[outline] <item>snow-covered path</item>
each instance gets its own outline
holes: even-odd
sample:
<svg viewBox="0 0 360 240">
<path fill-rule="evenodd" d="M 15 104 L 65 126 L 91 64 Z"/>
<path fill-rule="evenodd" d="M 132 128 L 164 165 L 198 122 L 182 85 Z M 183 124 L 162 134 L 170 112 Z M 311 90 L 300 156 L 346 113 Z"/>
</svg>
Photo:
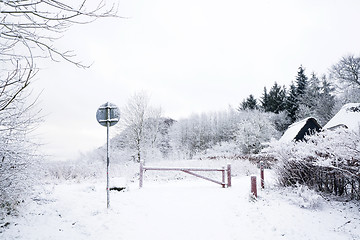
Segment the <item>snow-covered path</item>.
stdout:
<svg viewBox="0 0 360 240">
<path fill-rule="evenodd" d="M 149 239 L 163 240 L 176 239 L 196 240 L 227 239 L 274 239 L 310 240 L 322 239 L 341 240 L 360 239 L 360 226 L 359 207 L 352 203 L 329 202 L 308 191 L 300 192 L 296 190 L 269 188 L 259 192 L 259 197 L 257 201 L 251 201 L 249 195 L 250 181 L 249 177 L 234 178 L 232 188 L 224 189 L 217 185 L 199 180 L 189 180 L 165 182 L 145 182 L 144 189 L 138 189 L 136 184 L 130 186 L 129 192 L 111 192 L 111 208 L 106 210 L 106 194 L 103 183 L 88 182 L 47 186 L 47 192 L 44 197 L 35 203 L 30 203 L 24 210 L 22 217 L 9 219 L 10 227 L 0 234 L 0 239 L 97 239 L 122 239 L 126 240 Z M 305 209 L 302 205 L 311 207 Z"/>
</svg>

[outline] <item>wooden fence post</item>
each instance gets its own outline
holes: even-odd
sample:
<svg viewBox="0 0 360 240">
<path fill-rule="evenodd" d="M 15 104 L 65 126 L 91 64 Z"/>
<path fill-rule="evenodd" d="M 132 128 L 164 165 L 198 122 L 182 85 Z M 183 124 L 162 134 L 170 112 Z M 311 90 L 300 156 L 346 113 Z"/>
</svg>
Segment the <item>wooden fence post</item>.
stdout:
<svg viewBox="0 0 360 240">
<path fill-rule="evenodd" d="M 264 189 L 264 162 L 262 161 L 260 161 L 260 170 L 261 184 L 261 188 Z"/>
<path fill-rule="evenodd" d="M 231 164 L 227 164 L 227 187 L 231 187 Z"/>
<path fill-rule="evenodd" d="M 226 185 L 225 180 L 225 170 L 226 172 L 225 167 L 222 167 L 222 188 L 225 188 Z"/>
<path fill-rule="evenodd" d="M 142 188 L 143 186 L 143 176 L 144 170 L 143 168 L 144 162 L 142 159 L 140 162 L 140 166 L 139 181 L 139 188 Z"/>
<path fill-rule="evenodd" d="M 256 180 L 256 176 L 251 176 L 251 192 L 254 197 L 257 198 L 257 191 Z"/>
</svg>

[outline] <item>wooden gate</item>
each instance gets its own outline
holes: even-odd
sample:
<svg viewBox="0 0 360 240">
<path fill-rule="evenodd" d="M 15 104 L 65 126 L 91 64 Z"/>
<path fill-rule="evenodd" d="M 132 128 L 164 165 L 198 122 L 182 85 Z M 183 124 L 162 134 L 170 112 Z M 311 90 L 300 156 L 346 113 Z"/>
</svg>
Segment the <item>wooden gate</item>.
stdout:
<svg viewBox="0 0 360 240">
<path fill-rule="evenodd" d="M 145 166 L 143 161 L 140 161 L 140 168 L 139 183 L 139 187 L 142 188 L 143 184 L 143 176 L 145 172 L 145 171 L 149 170 L 166 171 L 179 171 L 198 177 L 206 180 L 220 185 L 224 188 L 227 187 L 231 187 L 231 164 L 228 164 L 227 167 L 217 168 L 199 168 L 191 167 L 193 168 L 179 167 L 157 167 Z M 222 177 L 221 181 L 218 181 L 205 176 L 203 176 L 199 174 L 193 172 L 212 172 L 210 171 L 215 171 L 222 172 Z"/>
</svg>

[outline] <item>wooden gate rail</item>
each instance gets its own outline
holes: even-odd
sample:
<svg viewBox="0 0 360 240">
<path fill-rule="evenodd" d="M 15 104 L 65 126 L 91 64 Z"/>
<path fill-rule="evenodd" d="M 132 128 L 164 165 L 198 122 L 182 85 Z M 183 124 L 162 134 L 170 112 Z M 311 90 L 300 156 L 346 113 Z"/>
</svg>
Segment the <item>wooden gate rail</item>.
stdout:
<svg viewBox="0 0 360 240">
<path fill-rule="evenodd" d="M 147 170 L 168 171 L 179 171 L 198 177 L 206 180 L 220 185 L 224 188 L 227 187 L 231 187 L 231 164 L 228 164 L 226 168 L 225 167 L 219 168 L 200 168 L 194 167 L 190 168 L 178 167 L 155 167 L 145 166 L 143 161 L 140 161 L 140 166 L 139 183 L 139 187 L 142 188 L 143 184 L 143 176 L 145 171 Z M 199 174 L 195 173 L 196 171 L 201 172 L 217 171 L 221 171 L 222 173 L 222 180 L 220 181 L 215 180 L 208 177 L 203 176 Z M 225 180 L 225 175 L 227 175 L 227 177 Z"/>
</svg>

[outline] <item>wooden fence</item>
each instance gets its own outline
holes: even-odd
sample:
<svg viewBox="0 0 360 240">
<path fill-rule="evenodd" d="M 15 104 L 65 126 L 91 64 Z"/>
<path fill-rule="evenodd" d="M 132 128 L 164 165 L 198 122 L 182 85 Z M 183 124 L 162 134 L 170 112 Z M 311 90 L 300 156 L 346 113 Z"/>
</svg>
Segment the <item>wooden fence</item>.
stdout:
<svg viewBox="0 0 360 240">
<path fill-rule="evenodd" d="M 227 187 L 231 187 L 231 164 L 229 164 L 225 167 L 219 168 L 199 168 L 191 167 L 193 168 L 181 167 L 157 167 L 145 166 L 143 161 L 141 161 L 140 164 L 139 185 L 140 188 L 144 187 L 143 186 L 143 178 L 145 171 L 149 170 L 164 171 L 180 171 L 206 180 L 220 185 L 224 188 Z M 193 172 L 212 172 L 214 171 L 220 172 L 222 173 L 222 177 L 221 181 L 215 180 L 205 176 Z"/>
</svg>

